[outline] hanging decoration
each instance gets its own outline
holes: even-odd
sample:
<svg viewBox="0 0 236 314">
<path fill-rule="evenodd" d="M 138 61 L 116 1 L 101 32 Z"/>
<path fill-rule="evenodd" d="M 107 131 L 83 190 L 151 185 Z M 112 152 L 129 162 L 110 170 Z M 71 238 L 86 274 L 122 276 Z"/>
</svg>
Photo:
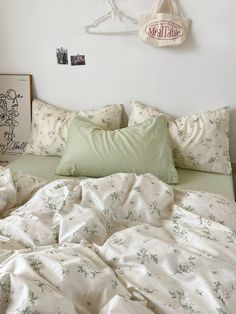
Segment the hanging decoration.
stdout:
<svg viewBox="0 0 236 314">
<path fill-rule="evenodd" d="M 119 9 L 115 2 L 115 0 L 108 0 L 108 3 L 111 9 L 110 11 L 90 24 L 85 26 L 85 32 L 88 34 L 103 35 L 107 35 L 138 34 L 138 27 L 139 21 L 125 13 L 120 10 Z M 104 29 L 99 27 L 101 23 L 111 19 L 114 23 L 110 24 L 108 28 Z M 131 25 L 127 25 L 127 21 L 129 24 Z"/>
<path fill-rule="evenodd" d="M 187 18 L 179 15 L 177 6 L 174 0 L 159 0 L 157 5 L 151 14 L 145 14 L 141 15 L 140 19 L 140 23 L 139 34 L 142 40 L 146 43 L 155 47 L 176 47 L 184 43 L 187 37 L 190 20 Z"/>
</svg>

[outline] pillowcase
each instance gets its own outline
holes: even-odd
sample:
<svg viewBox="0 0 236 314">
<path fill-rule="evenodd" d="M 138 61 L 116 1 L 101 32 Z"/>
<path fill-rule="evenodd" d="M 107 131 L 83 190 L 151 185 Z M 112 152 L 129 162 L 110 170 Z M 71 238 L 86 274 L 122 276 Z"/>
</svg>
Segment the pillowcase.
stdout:
<svg viewBox="0 0 236 314">
<path fill-rule="evenodd" d="M 164 114 L 157 110 L 157 108 L 138 102 L 131 102 L 132 108 L 132 110 L 129 116 L 128 125 L 131 126 L 137 124 L 143 123 L 146 119 L 155 118 Z M 169 120 L 171 118 L 166 115 L 167 120 Z"/>
<path fill-rule="evenodd" d="M 65 110 L 61 108 L 51 105 L 39 100 L 35 99 L 32 104 L 32 128 L 31 137 L 26 148 L 26 153 L 29 153 L 37 155 L 55 155 L 62 156 L 67 138 L 69 127 L 73 119 L 77 116 L 88 118 L 98 126 L 107 130 L 111 130 L 118 129 L 120 126 L 122 115 L 122 105 L 109 105 L 97 110 L 83 112 L 83 111 L 78 112 Z"/>
<path fill-rule="evenodd" d="M 173 162 L 171 145 L 168 133 L 166 118 L 162 116 L 155 119 L 150 119 L 141 124 L 113 131 L 107 131 L 97 127 L 91 122 L 81 118 L 75 118 L 71 125 L 66 146 L 65 153 L 57 167 L 56 174 L 70 176 L 77 176 L 100 177 L 110 175 L 119 172 L 129 172 L 138 174 L 151 173 L 167 183 L 178 183 L 178 176 Z"/>
<path fill-rule="evenodd" d="M 219 109 L 175 119 L 168 117 L 168 123 L 170 136 L 173 148 L 173 152 L 175 164 L 177 167 L 225 174 L 232 174 L 229 152 L 229 107 Z M 155 108 L 136 102 L 133 105 L 133 109 L 129 118 L 129 125 L 133 125 L 142 122 L 148 118 L 162 115 L 162 113 Z"/>
</svg>

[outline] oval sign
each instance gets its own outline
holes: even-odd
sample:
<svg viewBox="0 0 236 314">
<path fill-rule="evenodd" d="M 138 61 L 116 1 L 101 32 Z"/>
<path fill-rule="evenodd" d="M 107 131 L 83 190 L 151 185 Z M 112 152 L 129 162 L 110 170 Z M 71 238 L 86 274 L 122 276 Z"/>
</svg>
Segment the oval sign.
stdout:
<svg viewBox="0 0 236 314">
<path fill-rule="evenodd" d="M 184 32 L 183 27 L 177 24 L 167 20 L 161 20 L 161 21 L 154 23 L 149 24 L 145 29 L 145 32 L 150 36 L 155 39 L 162 40 L 167 40 L 176 39 L 182 36 Z"/>
</svg>

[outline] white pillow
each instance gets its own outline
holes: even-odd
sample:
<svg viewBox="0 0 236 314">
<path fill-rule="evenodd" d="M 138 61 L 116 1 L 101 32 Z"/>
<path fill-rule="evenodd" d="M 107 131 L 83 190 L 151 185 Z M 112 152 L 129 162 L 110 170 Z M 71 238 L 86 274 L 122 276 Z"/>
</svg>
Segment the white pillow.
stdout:
<svg viewBox="0 0 236 314">
<path fill-rule="evenodd" d="M 229 133 L 229 107 L 217 109 L 176 119 L 169 117 L 168 118 L 169 131 L 173 148 L 173 153 L 176 167 L 198 170 L 226 174 L 231 174 L 232 171 L 231 166 L 229 152 L 229 141 L 228 137 Z M 162 114 L 159 110 L 153 107 L 142 104 L 138 102 L 134 102 L 132 111 L 129 118 L 129 125 L 141 123 L 148 118 L 158 116 Z"/>
<path fill-rule="evenodd" d="M 34 99 L 32 105 L 32 132 L 27 146 L 25 152 L 37 155 L 55 155 L 62 156 L 67 138 L 70 125 L 73 119 L 78 116 L 87 118 L 96 125 L 106 130 L 112 130 L 120 128 L 120 126 L 122 115 L 122 105 L 108 105 L 100 109 L 83 112 L 83 111 L 78 112 L 65 110 L 61 108 L 51 105 L 37 99 Z"/>
</svg>

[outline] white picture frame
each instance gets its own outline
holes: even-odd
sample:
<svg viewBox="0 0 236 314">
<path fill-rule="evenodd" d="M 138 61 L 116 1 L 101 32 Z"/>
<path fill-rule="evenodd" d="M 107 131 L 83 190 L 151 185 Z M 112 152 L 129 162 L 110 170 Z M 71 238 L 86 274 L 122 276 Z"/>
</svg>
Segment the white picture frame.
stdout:
<svg viewBox="0 0 236 314">
<path fill-rule="evenodd" d="M 0 74 L 0 166 L 5 166 L 10 162 L 14 160 L 24 152 L 31 130 L 31 119 L 32 87 L 32 79 L 31 75 L 25 74 Z"/>
</svg>

